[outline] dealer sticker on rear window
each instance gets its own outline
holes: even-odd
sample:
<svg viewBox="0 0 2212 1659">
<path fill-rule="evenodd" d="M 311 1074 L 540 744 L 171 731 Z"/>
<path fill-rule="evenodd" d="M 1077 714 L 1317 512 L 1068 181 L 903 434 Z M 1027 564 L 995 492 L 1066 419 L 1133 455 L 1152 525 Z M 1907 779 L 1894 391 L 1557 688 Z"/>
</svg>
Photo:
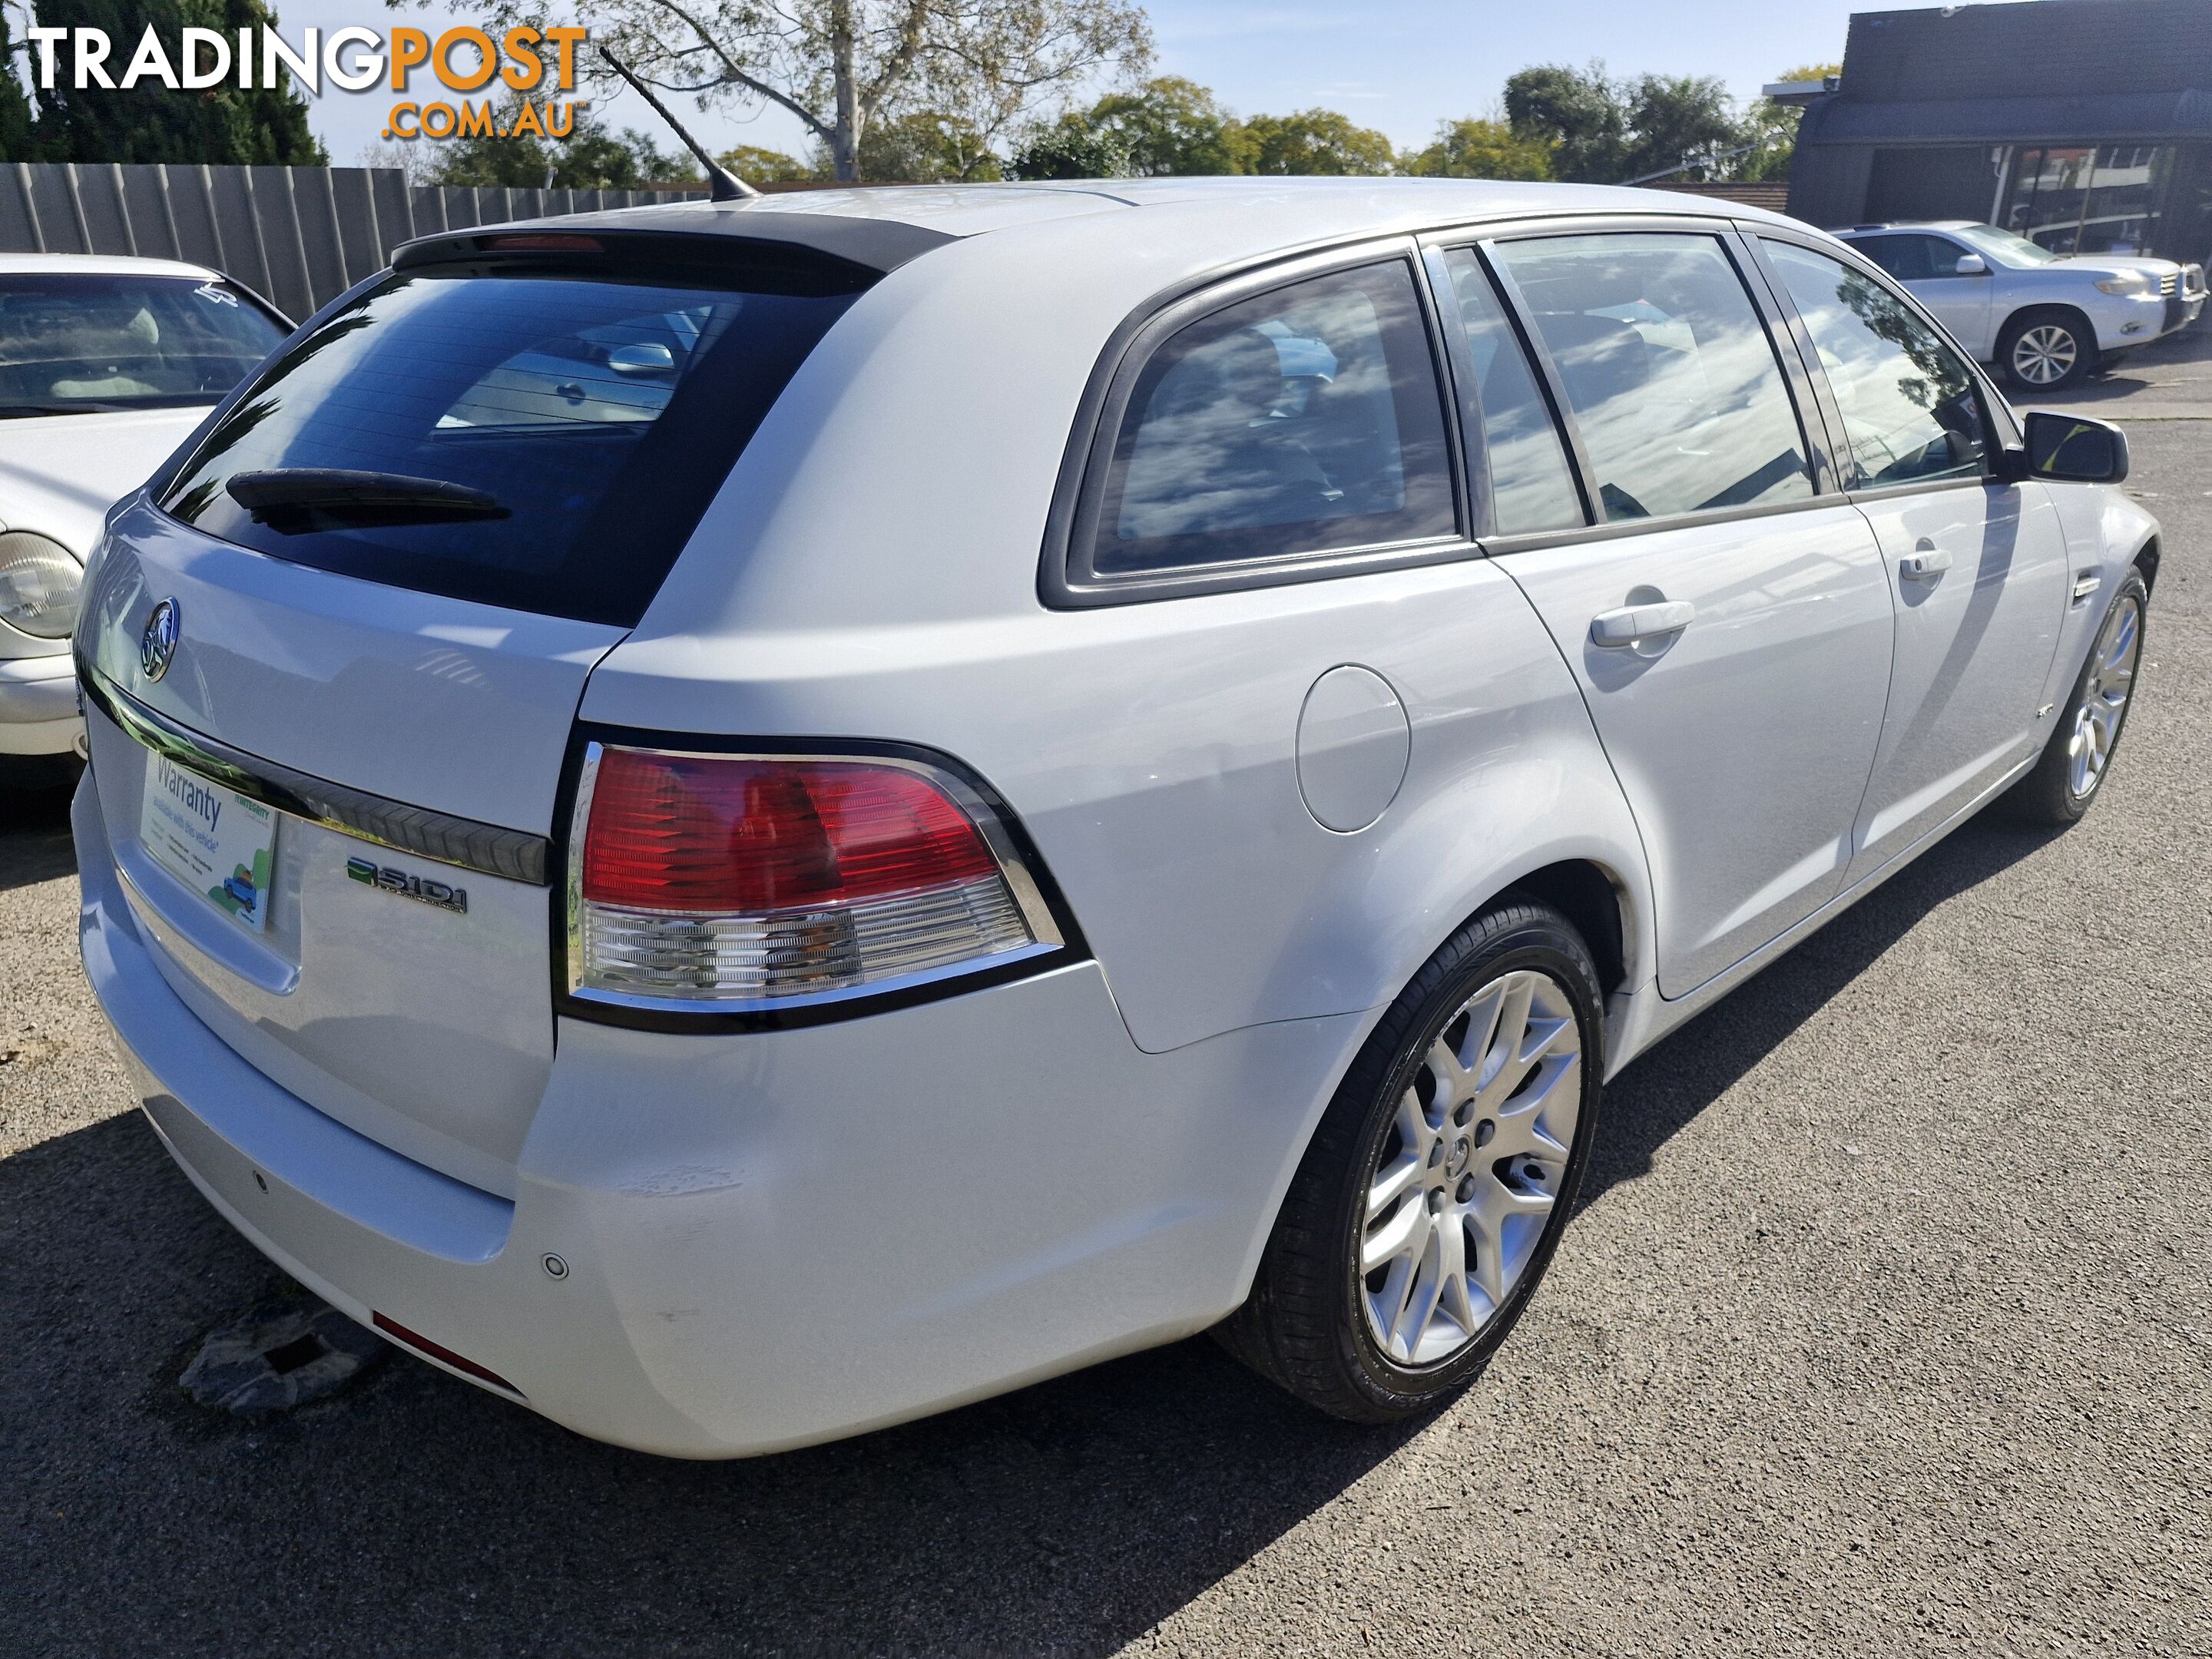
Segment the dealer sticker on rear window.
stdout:
<svg viewBox="0 0 2212 1659">
<path fill-rule="evenodd" d="M 253 932 L 264 930 L 268 892 L 272 875 L 276 815 L 270 808 L 214 783 L 149 750 L 140 829 L 141 843 L 155 860 L 216 907 Z"/>
</svg>

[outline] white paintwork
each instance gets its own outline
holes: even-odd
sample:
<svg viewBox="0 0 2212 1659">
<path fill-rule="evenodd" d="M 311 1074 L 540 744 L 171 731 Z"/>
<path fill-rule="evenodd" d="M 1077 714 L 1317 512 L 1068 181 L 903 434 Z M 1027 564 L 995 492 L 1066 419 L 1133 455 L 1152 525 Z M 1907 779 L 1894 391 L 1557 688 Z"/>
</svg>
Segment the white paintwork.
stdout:
<svg viewBox="0 0 2212 1659">
<path fill-rule="evenodd" d="M 1881 881 L 2019 773 L 2050 724 L 2035 699 L 2077 667 L 2102 608 L 2051 597 L 2049 572 L 2099 568 L 2110 588 L 2156 526 L 2114 490 L 2059 486 L 1958 490 L 1841 502 L 1207 596 L 1063 611 L 1039 604 L 1036 561 L 1075 410 L 1109 336 L 1164 290 L 1333 238 L 1403 251 L 1420 229 L 1568 210 L 1717 215 L 1712 204 L 1635 192 L 1441 181 L 1177 181 L 818 194 L 775 210 L 888 216 L 965 236 L 902 266 L 854 303 L 778 400 L 636 629 L 604 629 L 469 605 L 286 565 L 182 530 L 142 504 L 120 515 L 84 640 L 105 672 L 173 719 L 285 765 L 438 810 L 548 833 L 572 720 L 729 738 L 899 740 L 955 756 L 1008 803 L 1081 927 L 1091 958 L 990 989 L 793 1030 L 653 1033 L 551 1016 L 550 895 L 471 877 L 466 919 L 345 884 L 348 838 L 287 820 L 266 937 L 225 935 L 135 855 L 129 741 L 101 720 L 78 815 L 86 963 L 162 1137 L 211 1201 L 287 1270 L 361 1319 L 378 1310 L 513 1380 L 533 1408 L 592 1436 L 683 1455 L 759 1453 L 896 1421 L 1206 1327 L 1242 1297 L 1312 1127 L 1378 1013 L 1459 924 L 1522 877 L 1563 862 L 1588 866 L 1618 902 L 1624 964 L 1607 1012 L 1608 1073 Z M 1687 628 L 1624 648 L 1589 641 L 1597 614 L 1687 600 Z M 1954 569 L 1901 616 L 1893 538 L 1957 542 Z M 137 631 L 155 599 L 175 595 L 184 619 L 174 667 L 150 687 L 137 672 Z M 690 204 L 650 213 L 738 226 L 756 207 Z"/>
<path fill-rule="evenodd" d="M 0 658 L 0 756 L 42 756 L 63 752 L 70 748 L 83 729 L 77 714 L 74 671 L 67 654 L 46 654 L 13 659 Z"/>
<path fill-rule="evenodd" d="M 1890 674 L 1893 607 L 1872 531 L 1856 509 L 1840 505 L 1518 554 L 1498 561 L 1529 596 L 1580 681 L 1607 753 L 1634 810 L 1658 894 L 1656 976 L 1667 995 L 1685 994 L 1817 908 L 1836 891 L 1848 860 L 1847 832 L 1875 755 Z M 1601 647 L 1589 637 L 1591 617 L 1619 607 L 1686 600 L 1696 614 L 1684 630 L 1641 651 Z"/>
<path fill-rule="evenodd" d="M 1881 745 L 1855 826 L 1853 873 L 1861 875 L 1891 857 L 2033 750 L 2038 713 L 2073 579 L 2064 535 L 2043 484 L 1979 484 L 1882 495 L 1860 505 L 1880 540 L 1896 590 L 1896 647 Z M 1950 566 L 1930 578 L 1902 579 L 1901 567 L 1924 546 L 1949 557 Z"/>
<path fill-rule="evenodd" d="M 2185 268 L 2174 261 L 2143 257 L 2099 253 L 2066 257 L 2039 265 L 2012 264 L 1956 234 L 1966 221 L 1899 223 L 1838 233 L 1848 243 L 1899 232 L 1930 236 L 1949 244 L 1961 258 L 1971 254 L 1983 261 L 1982 271 L 1906 281 L 1900 284 L 1938 320 L 1959 343 L 1983 362 L 1993 361 L 2007 322 L 2023 310 L 2055 304 L 2077 309 L 2090 320 L 2100 350 L 2106 353 L 2136 349 L 2193 323 L 2204 304 L 2203 271 L 2193 266 L 2195 306 L 2171 307 L 2154 285 L 2168 276 L 2177 279 L 2177 300 Z M 2153 278 L 2152 293 L 2113 295 L 2099 289 L 2097 283 L 2135 272 Z"/>
</svg>

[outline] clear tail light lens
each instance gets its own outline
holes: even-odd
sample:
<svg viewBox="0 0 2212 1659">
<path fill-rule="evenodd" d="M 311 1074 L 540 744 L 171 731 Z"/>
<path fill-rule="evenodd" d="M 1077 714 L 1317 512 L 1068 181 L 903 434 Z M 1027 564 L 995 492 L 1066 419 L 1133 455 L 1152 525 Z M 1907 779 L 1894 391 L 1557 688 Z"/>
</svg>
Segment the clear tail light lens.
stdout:
<svg viewBox="0 0 2212 1659">
<path fill-rule="evenodd" d="M 569 892 L 571 992 L 583 998 L 635 1006 L 744 1011 L 775 1008 L 921 983 L 1049 951 L 1063 942 L 1032 878 L 989 805 L 951 773 L 923 763 L 867 757 L 742 756 L 685 753 L 592 744 L 586 750 L 572 834 Z"/>
</svg>

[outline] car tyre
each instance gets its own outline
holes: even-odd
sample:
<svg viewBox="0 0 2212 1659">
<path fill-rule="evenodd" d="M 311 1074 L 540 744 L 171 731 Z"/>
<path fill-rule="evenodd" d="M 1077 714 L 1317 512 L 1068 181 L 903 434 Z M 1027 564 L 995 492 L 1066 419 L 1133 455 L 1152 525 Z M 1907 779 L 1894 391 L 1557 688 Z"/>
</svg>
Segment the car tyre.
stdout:
<svg viewBox="0 0 2212 1659">
<path fill-rule="evenodd" d="M 2080 384 L 2099 372 L 2100 356 L 2093 330 L 2079 312 L 2051 307 L 2022 312 L 2008 320 L 1998 338 L 1997 362 L 2008 382 L 2019 391 L 2030 396 L 2045 394 Z"/>
<path fill-rule="evenodd" d="M 2070 694 L 2036 764 L 2003 799 L 2008 815 L 2022 823 L 2064 827 L 2079 821 L 2094 803 L 2106 779 L 2133 702 L 2146 629 L 2148 590 L 2140 568 L 2130 568 L 2113 596 Z"/>
<path fill-rule="evenodd" d="M 1399 996 L 1368 1037 L 1327 1109 L 1290 1187 L 1246 1302 L 1217 1332 L 1231 1351 L 1265 1377 L 1328 1414 L 1370 1425 L 1401 1420 L 1434 1407 L 1470 1381 L 1510 1332 L 1548 1263 L 1573 1204 L 1593 1138 L 1603 1073 L 1602 991 L 1589 950 L 1567 919 L 1549 907 L 1511 894 L 1447 940 Z"/>
</svg>

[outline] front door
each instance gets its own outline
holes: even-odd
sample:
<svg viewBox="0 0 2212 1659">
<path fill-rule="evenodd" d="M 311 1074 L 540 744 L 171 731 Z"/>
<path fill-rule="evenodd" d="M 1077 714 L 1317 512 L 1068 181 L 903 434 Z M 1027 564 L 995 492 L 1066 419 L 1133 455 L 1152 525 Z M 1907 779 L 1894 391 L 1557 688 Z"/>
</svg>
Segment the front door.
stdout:
<svg viewBox="0 0 2212 1659">
<path fill-rule="evenodd" d="M 1517 288 L 1550 360 L 1608 531 L 1560 547 L 1501 550 L 1498 561 L 1527 592 L 1574 672 L 1644 840 L 1654 884 L 1660 989 L 1682 996 L 1777 937 L 1838 891 L 1849 856 L 1851 825 L 1874 757 L 1890 674 L 1893 601 L 1872 530 L 1849 504 L 1816 501 L 1805 441 L 1780 362 L 1725 239 L 1709 234 L 1636 233 L 1498 240 L 1492 252 Z"/>
<path fill-rule="evenodd" d="M 1996 283 L 1986 264 L 1981 273 L 1960 274 L 1956 268 L 1960 258 L 1974 251 L 1937 234 L 1898 233 L 1854 239 L 1853 246 L 1903 283 L 1910 293 L 1964 348 L 1978 358 L 1988 359 L 1994 350 L 1991 295 Z"/>
<path fill-rule="evenodd" d="M 2041 732 L 2038 708 L 2069 593 L 2069 563 L 2056 512 L 2040 484 L 2001 483 L 1991 477 L 1984 393 L 1966 365 L 1892 293 L 1822 252 L 1771 239 L 1762 243 L 1767 261 L 1790 295 L 1819 354 L 1843 422 L 1854 497 L 1878 538 L 1897 596 L 1897 644 L 1883 737 L 1856 829 L 1852 880 L 1878 868 L 1975 799 L 2032 750 Z"/>
</svg>

